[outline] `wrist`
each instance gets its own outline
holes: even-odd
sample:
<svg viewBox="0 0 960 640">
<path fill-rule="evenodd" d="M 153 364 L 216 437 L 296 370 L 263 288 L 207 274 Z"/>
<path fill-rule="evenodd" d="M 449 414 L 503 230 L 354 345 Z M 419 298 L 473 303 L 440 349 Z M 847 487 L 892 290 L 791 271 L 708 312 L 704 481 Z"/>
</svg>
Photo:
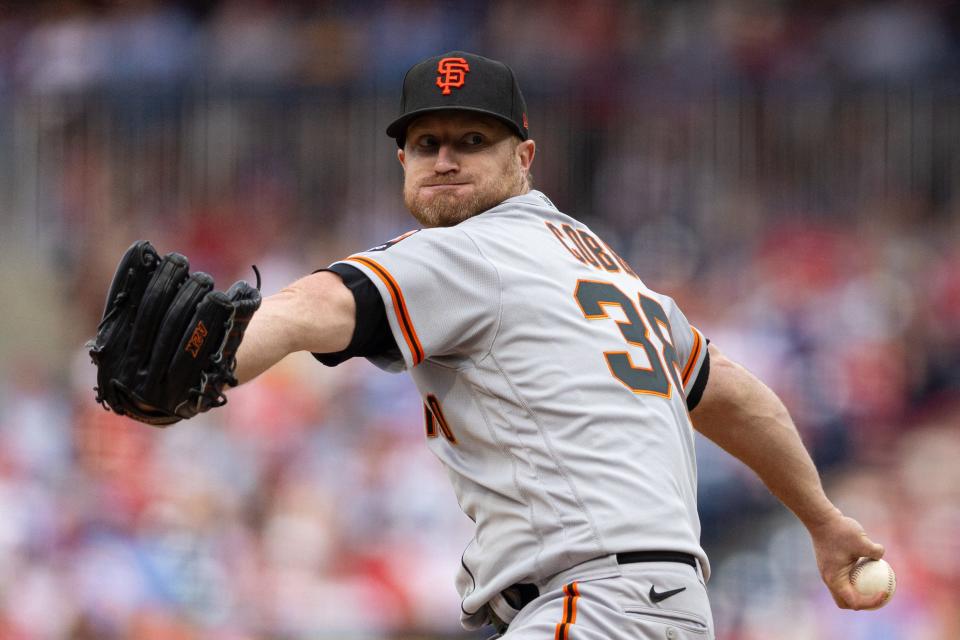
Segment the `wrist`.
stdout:
<svg viewBox="0 0 960 640">
<path fill-rule="evenodd" d="M 843 517 L 843 513 L 828 500 L 825 505 L 807 514 L 802 515 L 798 514 L 798 516 L 806 528 L 813 534 L 818 530 L 823 528 Z"/>
</svg>

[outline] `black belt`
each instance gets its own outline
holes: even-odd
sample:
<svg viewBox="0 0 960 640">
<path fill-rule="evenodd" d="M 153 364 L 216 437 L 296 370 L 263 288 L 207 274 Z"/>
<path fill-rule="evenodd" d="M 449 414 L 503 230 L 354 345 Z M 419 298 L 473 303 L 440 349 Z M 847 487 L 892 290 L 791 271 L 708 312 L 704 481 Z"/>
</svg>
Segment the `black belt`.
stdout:
<svg viewBox="0 0 960 640">
<path fill-rule="evenodd" d="M 615 554 L 618 564 L 627 564 L 647 562 L 673 562 L 687 564 L 695 568 L 697 567 L 696 559 L 693 555 L 681 552 L 665 551 L 635 551 Z M 517 583 L 504 590 L 501 594 L 510 606 L 517 610 L 521 609 L 539 596 L 539 589 L 535 584 L 527 583 Z"/>
<path fill-rule="evenodd" d="M 687 564 L 695 568 L 697 567 L 696 559 L 693 555 L 681 552 L 661 551 L 641 551 L 637 552 L 627 552 L 615 554 L 619 564 L 627 564 L 645 562 L 674 562 Z"/>
</svg>

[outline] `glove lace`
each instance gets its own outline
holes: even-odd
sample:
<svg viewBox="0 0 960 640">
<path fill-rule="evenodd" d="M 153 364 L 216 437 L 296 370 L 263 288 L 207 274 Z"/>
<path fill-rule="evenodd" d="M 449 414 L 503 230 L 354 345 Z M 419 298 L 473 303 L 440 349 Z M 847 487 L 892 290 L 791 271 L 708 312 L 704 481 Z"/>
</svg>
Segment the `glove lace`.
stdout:
<svg viewBox="0 0 960 640">
<path fill-rule="evenodd" d="M 223 359 L 221 354 L 217 354 L 222 357 L 212 358 L 212 368 L 204 372 L 200 387 L 189 390 L 191 401 L 196 403 L 198 411 L 203 407 L 203 411 L 209 408 L 221 407 L 229 401 L 223 391 L 224 386 L 236 386 L 239 382 L 234 374 L 236 367 L 236 359 L 232 357 L 228 359 Z"/>
</svg>

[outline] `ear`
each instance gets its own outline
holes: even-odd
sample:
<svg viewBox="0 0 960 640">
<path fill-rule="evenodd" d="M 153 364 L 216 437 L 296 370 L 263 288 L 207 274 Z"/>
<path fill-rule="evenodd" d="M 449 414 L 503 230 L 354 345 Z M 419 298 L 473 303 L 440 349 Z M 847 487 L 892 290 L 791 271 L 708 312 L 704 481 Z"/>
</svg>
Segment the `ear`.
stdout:
<svg viewBox="0 0 960 640">
<path fill-rule="evenodd" d="M 398 160 L 404 169 L 405 171 L 405 155 L 404 150 L 403 148 L 399 148 L 397 152 L 397 156 Z"/>
<path fill-rule="evenodd" d="M 529 172 L 531 166 L 535 156 L 536 148 L 534 140 L 530 139 L 518 143 L 515 152 L 519 163 L 524 172 Z"/>
</svg>

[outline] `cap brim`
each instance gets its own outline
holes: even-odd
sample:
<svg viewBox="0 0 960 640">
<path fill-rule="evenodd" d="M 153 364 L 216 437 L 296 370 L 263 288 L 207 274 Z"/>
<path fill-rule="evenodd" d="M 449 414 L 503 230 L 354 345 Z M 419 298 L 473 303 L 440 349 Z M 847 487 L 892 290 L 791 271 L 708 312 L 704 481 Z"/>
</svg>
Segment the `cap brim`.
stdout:
<svg viewBox="0 0 960 640">
<path fill-rule="evenodd" d="M 487 115 L 503 123 L 523 140 L 528 138 L 527 133 L 521 130 L 516 123 L 500 114 L 486 109 L 464 106 L 439 106 L 419 109 L 406 114 L 392 122 L 386 129 L 386 134 L 396 140 L 401 148 L 405 139 L 406 130 L 411 121 L 423 115 L 443 111 L 463 111 Z"/>
</svg>

